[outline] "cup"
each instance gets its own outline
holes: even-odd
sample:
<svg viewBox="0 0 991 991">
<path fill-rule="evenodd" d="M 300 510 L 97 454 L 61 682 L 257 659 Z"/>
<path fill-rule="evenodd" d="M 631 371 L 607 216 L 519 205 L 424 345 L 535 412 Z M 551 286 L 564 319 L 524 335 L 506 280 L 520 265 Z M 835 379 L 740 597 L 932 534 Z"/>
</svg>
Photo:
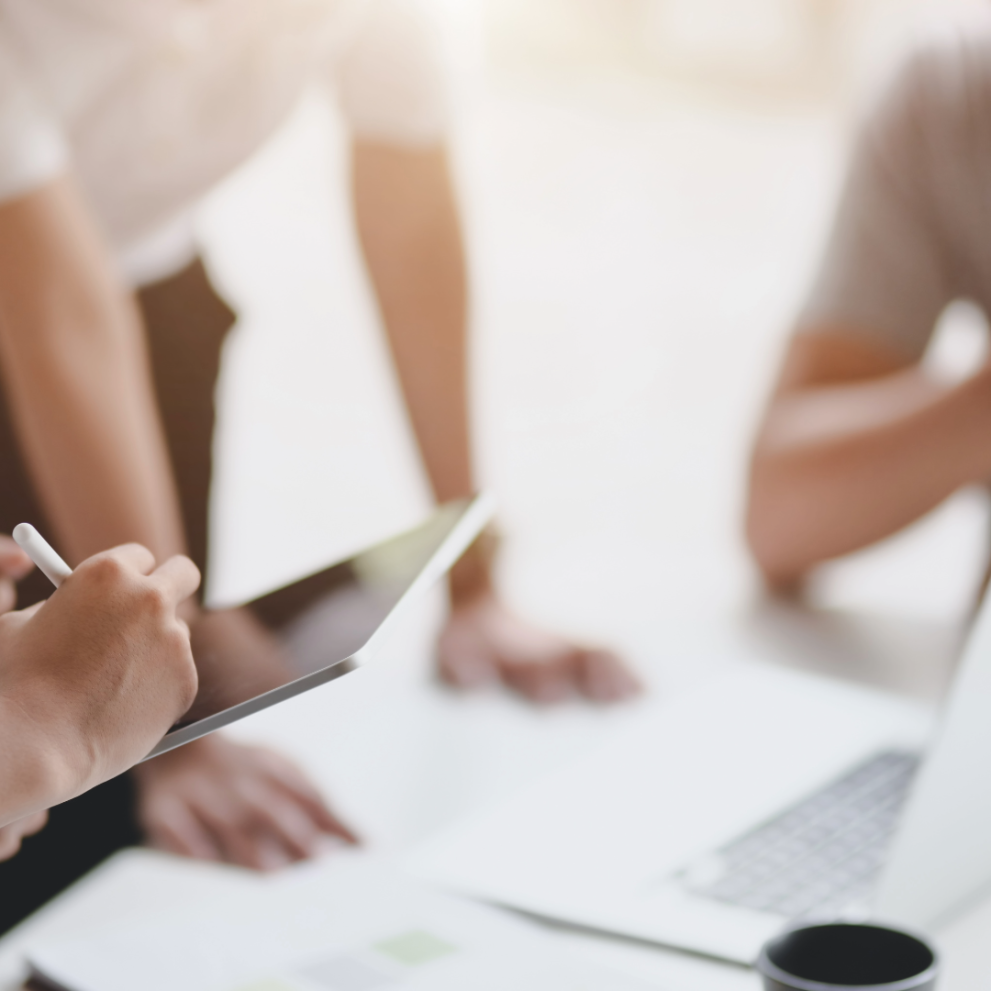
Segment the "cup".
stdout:
<svg viewBox="0 0 991 991">
<path fill-rule="evenodd" d="M 762 975 L 765 991 L 904 991 L 934 991 L 940 963 L 935 949 L 918 935 L 881 925 L 834 922 L 807 924 L 791 928 L 771 939 L 762 949 L 757 964 L 757 970 Z"/>
</svg>

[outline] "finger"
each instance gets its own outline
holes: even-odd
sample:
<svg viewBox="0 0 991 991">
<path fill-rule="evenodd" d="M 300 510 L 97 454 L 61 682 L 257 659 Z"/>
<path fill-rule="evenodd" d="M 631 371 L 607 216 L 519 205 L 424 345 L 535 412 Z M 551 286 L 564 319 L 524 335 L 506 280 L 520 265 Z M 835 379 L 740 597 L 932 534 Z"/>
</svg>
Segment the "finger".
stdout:
<svg viewBox="0 0 991 991">
<path fill-rule="evenodd" d="M 438 648 L 438 670 L 442 680 L 455 687 L 464 689 L 477 688 L 496 681 L 499 676 L 498 668 L 491 658 L 487 650 L 474 645 L 465 638 L 452 637 L 448 638 L 442 635 Z"/>
<path fill-rule="evenodd" d="M 276 787 L 284 788 L 295 797 L 322 802 L 322 797 L 319 790 L 306 774 L 294 761 L 275 751 L 262 747 L 250 748 L 254 762 L 267 782 Z"/>
<path fill-rule="evenodd" d="M 241 828 L 226 828 L 216 834 L 224 849 L 224 862 L 258 871 L 269 871 L 284 865 L 286 860 L 273 855 L 273 850 L 278 847 L 264 841 L 262 836 L 245 827 Z"/>
<path fill-rule="evenodd" d="M 16 590 L 12 581 L 5 579 L 0 579 L 0 613 L 5 613 L 11 611 L 16 603 Z"/>
<path fill-rule="evenodd" d="M 152 575 L 153 580 L 165 593 L 170 601 L 176 605 L 188 598 L 198 589 L 201 579 L 200 571 L 191 560 L 183 555 L 177 555 L 170 558 L 155 570 Z"/>
<path fill-rule="evenodd" d="M 114 558 L 128 568 L 134 570 L 143 575 L 150 574 L 155 567 L 155 559 L 151 551 L 142 545 L 135 543 L 130 543 L 115 547 L 96 556 L 108 556 Z"/>
<path fill-rule="evenodd" d="M 263 835 L 255 838 L 256 852 L 255 856 L 260 865 L 259 869 L 268 872 L 279 870 L 301 860 L 310 858 L 292 857 L 277 839 L 273 837 Z"/>
<path fill-rule="evenodd" d="M 275 785 L 292 800 L 306 815 L 311 823 L 320 833 L 335 836 L 352 845 L 360 845 L 360 837 L 338 817 L 319 794 L 310 786 L 303 788 L 296 788 L 292 782 L 278 780 Z M 315 849 L 315 843 L 310 850 Z"/>
<path fill-rule="evenodd" d="M 643 692 L 643 685 L 628 667 L 613 653 L 603 650 L 585 650 L 582 657 L 579 674 L 579 687 L 584 695 L 591 700 L 599 702 L 615 702 L 631 698 Z"/>
<path fill-rule="evenodd" d="M 298 791 L 292 791 L 292 797 L 299 803 L 322 833 L 336 836 L 353 845 L 360 845 L 361 841 L 359 836 L 348 825 L 342 821 L 324 801 L 321 796 Z"/>
<path fill-rule="evenodd" d="M 163 800 L 156 803 L 144 818 L 146 838 L 151 846 L 173 853 L 199 860 L 221 862 L 225 859 L 221 847 L 211 833 L 184 802 L 178 800 L 170 801 Z"/>
<path fill-rule="evenodd" d="M 10 826 L 0 828 L 0 862 L 7 860 L 14 856 L 20 850 L 21 840 L 21 833 Z"/>
<path fill-rule="evenodd" d="M 323 834 L 336 836 L 352 845 L 360 845 L 361 840 L 357 833 L 341 820 L 319 796 L 313 797 L 299 793 L 294 793 L 294 797 L 306 811 L 311 820 Z"/>
<path fill-rule="evenodd" d="M 47 810 L 31 815 L 8 825 L 0 828 L 0 861 L 7 860 L 19 852 L 24 837 L 37 833 L 46 824 L 48 817 Z"/>
<path fill-rule="evenodd" d="M 300 805 L 262 779 L 252 777 L 231 782 L 232 790 L 224 803 L 201 804 L 200 811 L 221 843 L 228 862 L 260 870 L 272 870 L 290 863 L 312 857 L 317 851 L 320 832 Z"/>
<path fill-rule="evenodd" d="M 0 614 L 12 610 L 16 603 L 16 590 L 13 583 L 27 574 L 33 567 L 33 563 L 26 553 L 10 538 L 5 536 L 0 536 Z"/>
<path fill-rule="evenodd" d="M 321 830 L 310 814 L 304 794 L 312 791 L 311 786 L 289 761 L 280 760 L 276 755 L 262 751 L 258 776 L 244 777 L 236 783 L 235 789 L 242 806 L 241 815 L 243 828 L 249 828 L 255 836 L 266 835 L 273 839 L 291 860 L 307 859 L 316 853 Z M 298 792 L 291 785 L 287 787 L 279 774 L 273 775 L 265 765 L 276 766 L 284 763 L 286 776 L 301 779 L 301 786 Z"/>
<path fill-rule="evenodd" d="M 253 817 L 257 825 L 256 834 L 270 838 L 291 861 L 310 859 L 316 852 L 321 831 L 303 806 L 283 793 L 273 791 L 262 806 L 253 808 Z"/>
<path fill-rule="evenodd" d="M 462 653 L 455 656 L 440 656 L 438 666 L 438 671 L 443 681 L 455 688 L 466 689 L 480 688 L 497 680 L 498 673 L 495 666 L 480 652 L 474 656 Z"/>
<path fill-rule="evenodd" d="M 34 604 L 26 609 L 10 612 L 0 614 L 0 623 L 9 630 L 19 629 L 28 624 L 36 615 L 41 610 L 45 607 L 49 600 L 46 599 Z"/>
<path fill-rule="evenodd" d="M 580 651 L 568 651 L 548 660 L 531 662 L 505 661 L 500 662 L 500 673 L 505 684 L 531 700 L 541 704 L 550 704 L 564 700 L 573 694 L 577 684 L 580 665 Z"/>
<path fill-rule="evenodd" d="M 21 836 L 29 836 L 34 835 L 40 831 L 48 822 L 48 812 L 44 810 L 28 816 L 13 825 L 20 826 Z"/>
<path fill-rule="evenodd" d="M 295 763 L 279 754 L 260 748 L 256 752 L 259 761 L 266 774 L 269 785 L 278 790 L 289 799 L 299 805 L 320 832 L 338 837 L 351 844 L 358 845 L 361 840 L 329 807 L 318 789 Z"/>
<path fill-rule="evenodd" d="M 193 810 L 204 827 L 209 830 L 219 849 L 224 862 L 257 870 L 269 870 L 276 866 L 266 847 L 259 843 L 259 832 L 256 824 L 246 812 L 244 806 L 230 801 L 223 803 L 223 807 L 214 800 L 196 803 Z"/>
<path fill-rule="evenodd" d="M 0 534 L 0 574 L 15 580 L 22 578 L 31 571 L 34 566 L 33 562 L 12 538 Z"/>
</svg>

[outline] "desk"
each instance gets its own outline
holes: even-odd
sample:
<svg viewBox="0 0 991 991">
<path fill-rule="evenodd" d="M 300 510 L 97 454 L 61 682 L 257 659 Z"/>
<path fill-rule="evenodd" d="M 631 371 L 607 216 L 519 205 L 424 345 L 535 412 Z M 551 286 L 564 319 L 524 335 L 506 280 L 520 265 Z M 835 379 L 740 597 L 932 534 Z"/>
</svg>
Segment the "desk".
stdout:
<svg viewBox="0 0 991 991">
<path fill-rule="evenodd" d="M 436 599 L 407 625 L 378 664 L 244 722 L 236 731 L 244 738 L 274 742 L 306 763 L 376 850 L 397 855 L 456 816 L 489 803 L 597 745 L 626 720 L 624 709 L 598 710 L 577 704 L 543 712 L 496 693 L 461 699 L 434 683 L 428 674 L 427 649 L 439 613 Z M 847 666 L 844 673 L 872 682 L 886 681 L 901 691 L 935 699 L 946 679 L 953 636 L 907 637 L 921 652 L 917 665 L 907 649 L 905 631 L 865 618 L 778 608 L 666 629 L 662 653 L 638 653 L 655 697 L 728 668 L 742 658 L 786 656 L 807 668 Z M 21 946 L 37 937 L 76 935 L 91 927 L 158 914 L 214 892 L 262 882 L 240 870 L 183 861 L 144 851 L 120 854 L 0 942 L 0 991 L 12 991 L 22 981 Z M 552 927 L 548 932 L 565 947 L 674 991 L 745 991 L 759 987 L 753 973 L 684 954 Z M 991 901 L 976 907 L 938 935 L 949 969 L 940 991 L 968 991 L 986 986 L 991 967 L 983 948 L 991 936 Z M 829 657 L 830 645 L 843 656 Z"/>
</svg>

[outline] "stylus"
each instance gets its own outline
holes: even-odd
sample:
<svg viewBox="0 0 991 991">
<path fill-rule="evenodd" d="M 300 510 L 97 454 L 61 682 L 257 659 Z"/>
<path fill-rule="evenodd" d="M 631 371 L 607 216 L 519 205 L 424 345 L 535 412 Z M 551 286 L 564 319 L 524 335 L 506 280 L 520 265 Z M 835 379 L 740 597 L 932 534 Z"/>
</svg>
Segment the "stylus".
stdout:
<svg viewBox="0 0 991 991">
<path fill-rule="evenodd" d="M 14 529 L 12 534 L 15 541 L 28 555 L 37 566 L 56 587 L 60 586 L 63 580 L 72 574 L 72 570 L 32 525 L 27 523 L 20 523 Z"/>
</svg>

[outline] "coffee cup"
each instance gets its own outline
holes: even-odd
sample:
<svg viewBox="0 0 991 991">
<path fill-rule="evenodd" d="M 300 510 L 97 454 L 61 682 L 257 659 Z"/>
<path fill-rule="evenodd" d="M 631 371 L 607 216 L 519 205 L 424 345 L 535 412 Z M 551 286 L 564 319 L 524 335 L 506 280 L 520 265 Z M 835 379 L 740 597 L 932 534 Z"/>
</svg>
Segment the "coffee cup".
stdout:
<svg viewBox="0 0 991 991">
<path fill-rule="evenodd" d="M 771 939 L 762 949 L 756 967 L 763 978 L 765 991 L 934 991 L 940 962 L 935 949 L 921 936 L 899 929 L 876 923 L 829 922 L 804 924 L 792 927 Z"/>
</svg>

